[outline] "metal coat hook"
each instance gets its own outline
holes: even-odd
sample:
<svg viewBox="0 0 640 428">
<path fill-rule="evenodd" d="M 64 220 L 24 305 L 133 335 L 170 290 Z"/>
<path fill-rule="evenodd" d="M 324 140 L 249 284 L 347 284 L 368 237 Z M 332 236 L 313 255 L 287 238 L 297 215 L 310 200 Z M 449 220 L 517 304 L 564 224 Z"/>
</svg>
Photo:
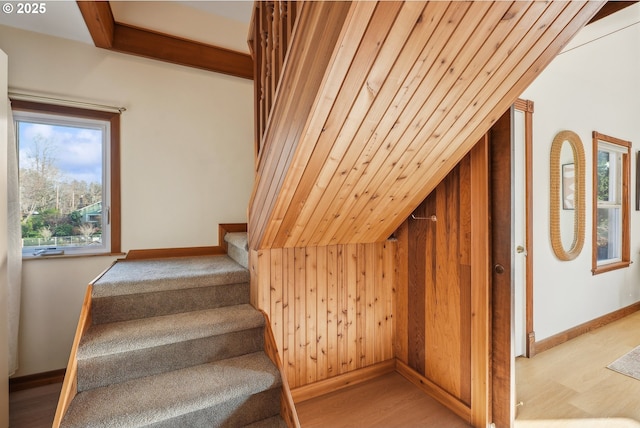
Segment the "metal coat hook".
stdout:
<svg viewBox="0 0 640 428">
<path fill-rule="evenodd" d="M 415 220 L 430 220 L 434 222 L 438 221 L 437 220 L 437 218 L 435 214 L 432 215 L 427 217 L 418 217 L 413 214 L 411 214 L 411 218 Z"/>
</svg>

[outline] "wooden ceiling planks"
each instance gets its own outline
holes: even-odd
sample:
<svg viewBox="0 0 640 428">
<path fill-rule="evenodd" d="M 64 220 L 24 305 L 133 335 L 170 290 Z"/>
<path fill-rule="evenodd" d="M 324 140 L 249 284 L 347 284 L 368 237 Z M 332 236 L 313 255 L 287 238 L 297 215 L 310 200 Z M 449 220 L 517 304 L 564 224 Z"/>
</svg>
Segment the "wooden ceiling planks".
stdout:
<svg viewBox="0 0 640 428">
<path fill-rule="evenodd" d="M 359 125 L 364 118 L 364 114 L 352 116 L 351 112 L 364 113 L 368 110 L 367 106 L 358 103 L 358 94 L 363 83 L 371 74 L 375 59 L 379 56 L 381 47 L 390 30 L 394 27 L 395 22 L 402 5 L 397 2 L 383 2 L 378 5 L 366 31 L 352 60 L 337 97 L 327 118 L 321 117 L 317 123 L 323 125 L 313 152 L 300 180 L 300 184 L 295 188 L 291 203 L 283 219 L 280 229 L 287 232 L 279 233 L 274 243 L 275 247 L 289 247 L 294 246 L 284 242 L 288 237 L 293 224 L 300 219 L 300 209 L 314 205 L 311 196 L 323 187 L 321 174 L 323 170 L 333 165 L 334 161 L 342 158 L 346 150 L 352 142 L 351 138 L 345 136 L 350 134 L 348 127 Z M 303 137 L 303 144 L 309 140 Z"/>
<path fill-rule="evenodd" d="M 265 228 L 277 202 L 276 197 L 283 187 L 290 185 L 284 182 L 286 174 L 295 174 L 299 169 L 298 164 L 304 169 L 304 151 L 297 159 L 297 164 L 291 165 L 293 155 L 307 120 L 315 104 L 315 112 L 325 105 L 317 106 L 315 99 L 324 74 L 317 73 L 318 68 L 324 70 L 329 62 L 338 36 L 335 31 L 330 31 L 328 23 L 341 27 L 349 12 L 350 8 L 343 3 L 310 2 L 302 4 L 296 28 L 306 28 L 304 32 L 296 37 L 295 29 L 285 68 L 276 95 L 276 102 L 266 128 L 263 147 L 258 160 L 256 180 L 249 210 L 250 226 L 252 244 L 265 233 L 267 240 L 273 240 L 272 234 L 278 230 L 273 227 Z M 335 92 L 339 91 L 339 83 L 336 78 L 336 87 Z M 289 61 L 293 57 L 299 58 L 295 61 Z M 305 54 L 314 51 L 314 56 Z M 312 146 L 300 149 L 312 149 Z M 343 6 L 338 8 L 328 6 Z"/>
<path fill-rule="evenodd" d="M 409 156 L 404 152 L 398 163 L 402 171 L 397 177 L 420 176 L 415 182 L 406 181 L 398 186 L 390 187 L 379 197 L 389 200 L 390 205 L 398 207 L 397 200 L 415 199 L 415 195 L 425 191 L 429 193 L 434 187 L 428 185 L 426 189 L 416 188 L 420 181 L 438 183 L 448 173 L 443 170 L 450 170 L 470 149 L 481 136 L 468 137 L 473 129 L 473 119 L 479 113 L 484 120 L 488 119 L 489 123 L 481 134 L 485 132 L 495 120 L 483 114 L 483 107 L 491 107 L 490 100 L 499 96 L 506 79 L 517 76 L 512 76 L 514 64 L 520 64 L 521 57 L 509 54 L 516 51 L 523 43 L 533 42 L 536 29 L 543 29 L 548 27 L 546 20 L 554 16 L 568 4 L 559 1 L 549 5 L 541 2 L 525 4 L 526 10 L 511 9 L 506 15 L 510 18 L 499 21 L 493 34 L 495 43 L 485 43 L 478 53 L 459 76 L 451 76 L 452 86 L 440 81 L 439 86 L 447 88 L 447 95 L 437 107 L 429 106 L 430 99 L 422 108 L 428 112 L 435 109 L 445 114 L 431 116 L 429 121 L 414 140 L 417 145 L 414 153 Z M 356 233 L 367 233 L 374 226 L 367 222 Z M 402 215 L 399 209 L 387 212 L 387 218 Z M 377 215 L 380 204 L 372 208 L 370 214 Z M 500 25 L 515 19 L 516 25 Z M 402 218 L 406 218 L 413 210 L 408 210 Z M 507 103 L 503 110 L 507 109 L 511 103 Z M 515 7 L 523 5 L 516 2 Z"/>
<path fill-rule="evenodd" d="M 376 6 L 375 2 L 304 2 L 301 8 L 277 94 L 274 111 L 267 125 L 262 152 L 259 158 L 254 190 L 249 209 L 250 244 L 255 249 L 261 241 L 273 242 L 284 214 L 289 207 L 282 195 L 287 195 L 295 190 L 313 152 L 317 140 L 322 132 L 326 118 L 341 88 L 342 83 Z M 303 135 L 309 140 L 310 144 L 298 144 Z"/>
<path fill-rule="evenodd" d="M 466 143 L 449 145 L 434 163 L 439 165 L 447 160 L 447 155 L 454 153 L 448 160 L 450 165 L 455 165 L 496 120 L 509 108 L 521 93 L 549 63 L 562 48 L 584 24 L 585 18 L 593 15 L 601 5 L 596 3 L 585 4 L 581 2 L 569 2 L 555 20 L 546 12 L 532 29 L 541 33 L 537 41 L 522 57 L 515 68 L 508 71 L 501 65 L 502 72 L 496 74 L 493 79 L 503 83 L 498 88 L 492 89 L 488 83 L 481 91 L 468 105 L 474 105 L 478 102 L 485 100 L 484 108 L 493 106 L 488 114 L 485 109 L 480 109 L 468 123 L 463 120 L 456 123 L 478 124 L 474 133 L 467 138 Z M 414 196 L 423 192 L 430 193 L 432 186 L 416 190 L 412 188 L 413 198 L 407 202 L 407 206 L 419 204 L 422 198 Z M 439 173 L 429 179 L 434 182 L 438 182 L 444 177 L 447 166 L 439 168 Z M 395 227 L 382 232 L 379 239 L 393 232 Z M 503 89 L 509 89 L 500 101 L 496 102 L 500 93 Z M 399 214 L 399 218 L 405 219 L 411 211 Z M 451 127 L 449 131 L 453 135 L 459 130 L 455 127 Z M 577 16 L 582 16 L 581 20 L 573 19 Z M 516 49 L 520 49 L 523 44 L 519 44 Z M 507 59 L 513 57 L 509 52 Z M 524 45 L 529 46 L 529 42 Z"/>
<path fill-rule="evenodd" d="M 380 240 L 392 233 L 397 227 L 391 227 L 381 231 L 378 224 L 369 222 L 364 219 L 381 218 L 390 224 L 397 220 L 403 221 L 423 199 L 422 194 L 428 195 L 432 190 L 473 146 L 476 142 L 490 127 L 555 55 L 548 54 L 551 46 L 559 51 L 574 33 L 565 31 L 568 22 L 585 8 L 593 15 L 599 6 L 587 5 L 581 2 L 551 2 L 542 13 L 531 10 L 520 22 L 527 25 L 534 22 L 524 36 L 517 31 L 523 27 L 518 25 L 510 35 L 510 39 L 518 44 L 509 47 L 509 43 L 502 44 L 492 56 L 485 71 L 492 74 L 490 79 L 475 78 L 472 84 L 448 115 L 449 122 L 445 119 L 439 129 L 426 139 L 424 145 L 414 156 L 417 161 L 409 164 L 404 173 L 409 176 L 418 173 L 420 162 L 431 167 L 415 187 L 405 183 L 396 187 L 390 186 L 384 198 L 388 198 L 388 206 L 399 208 L 394 211 L 381 212 L 379 204 L 368 212 L 362 212 L 352 222 L 360 226 L 352 234 L 350 239 L 367 241 L 369 239 Z M 432 141 L 437 147 L 426 153 L 425 147 L 431 146 Z M 399 199 L 403 204 L 393 203 Z M 420 181 L 425 184 L 418 188 Z M 500 63 L 496 68 L 495 63 Z"/>
<path fill-rule="evenodd" d="M 252 248 L 316 246 L 333 244 L 374 242 L 386 239 L 471 148 L 575 33 L 597 12 L 602 3 L 564 2 L 500 2 L 431 2 L 427 3 L 357 2 L 352 4 L 342 25 L 336 25 L 335 48 L 329 61 L 326 54 L 315 65 L 327 64 L 317 90 L 300 103 L 288 100 L 289 112 L 296 114 L 295 119 L 282 115 L 273 117 L 267 128 L 264 157 L 261 161 L 249 215 Z M 284 134 L 292 123 L 297 129 L 285 142 L 274 137 Z M 305 82 L 306 75 L 287 76 L 287 69 L 283 81 Z M 277 95 L 281 103 L 289 94 L 283 92 Z M 320 41 L 316 39 L 307 43 L 308 50 Z M 271 164 L 278 157 L 286 160 Z"/>
<path fill-rule="evenodd" d="M 374 171 L 382 164 L 378 160 L 392 148 L 392 142 L 383 140 L 392 128 L 396 128 L 399 115 L 411 99 L 415 88 L 428 69 L 427 60 L 414 61 L 418 55 L 428 56 L 423 47 L 430 39 L 437 40 L 439 35 L 433 33 L 434 26 L 427 23 L 439 22 L 442 18 L 451 19 L 455 14 L 445 15 L 448 4 L 439 2 L 433 2 L 428 4 L 421 18 L 417 21 L 410 37 L 407 41 L 407 49 L 403 49 L 382 85 L 378 84 L 377 92 L 369 113 L 353 138 L 355 142 L 365 142 L 361 144 L 352 144 L 349 148 L 349 153 L 341 159 L 337 170 L 327 171 L 334 174 L 322 195 L 321 205 L 330 204 L 334 207 L 341 206 L 329 213 L 318 210 L 312 210 L 311 218 L 301 217 L 298 223 L 307 225 L 308 229 L 315 228 L 310 241 L 306 241 L 304 236 L 298 240 L 297 245 L 317 245 L 331 226 L 337 226 L 339 222 L 333 222 L 344 210 L 345 202 L 355 203 L 357 198 L 350 198 L 349 194 L 354 193 L 353 187 L 368 170 Z M 370 82 L 370 78 L 360 92 L 365 96 L 369 95 Z M 394 50 L 393 45 L 387 50 Z M 428 49 L 433 49 L 434 43 Z M 428 16 L 428 20 L 423 17 Z"/>
<path fill-rule="evenodd" d="M 291 206 L 284 217 L 278 237 L 274 243 L 275 247 L 305 246 L 305 241 L 297 245 L 293 240 L 303 231 L 310 228 L 309 217 L 313 214 L 315 206 L 323 205 L 319 198 L 327 194 L 327 185 L 336 181 L 333 174 L 337 166 L 354 146 L 361 149 L 362 145 L 352 137 L 369 114 L 372 102 L 379 99 L 379 80 L 384 81 L 389 71 L 388 63 L 397 60 L 397 49 L 393 51 L 388 47 L 402 46 L 415 22 L 420 16 L 424 5 L 417 2 L 408 3 L 409 7 L 399 8 L 402 4 L 395 2 L 383 2 L 376 10 L 377 19 L 372 20 L 361 42 L 361 46 L 369 46 L 369 49 L 360 49 L 352 62 L 339 97 L 324 124 L 323 129 L 313 154 L 313 162 L 309 163 L 301 179 L 301 185 L 296 188 Z M 397 25 L 397 20 L 410 23 L 410 25 Z M 393 43 L 387 43 L 391 39 Z"/>
<path fill-rule="evenodd" d="M 450 94 L 454 84 L 459 78 L 458 69 L 463 69 L 464 62 L 469 60 L 448 53 L 461 51 L 465 43 L 471 43 L 470 49 L 465 49 L 465 52 L 473 52 L 483 41 L 480 37 L 470 40 L 471 35 L 477 34 L 479 26 L 484 22 L 490 22 L 485 15 L 492 3 L 484 2 L 481 8 L 467 8 L 470 4 L 458 3 L 450 5 L 449 12 L 441 22 L 447 23 L 438 27 L 443 31 L 436 33 L 433 42 L 429 42 L 429 52 L 424 63 L 430 67 L 421 84 L 415 91 L 410 104 L 395 121 L 393 130 L 382 143 L 384 147 L 390 147 L 389 153 L 379 152 L 382 156 L 373 163 L 359 165 L 361 169 L 369 170 L 376 175 L 367 181 L 357 180 L 352 197 L 345 196 L 347 203 L 335 208 L 352 220 L 363 210 L 370 201 L 375 201 L 377 206 L 382 201 L 381 197 L 386 185 L 399 186 L 403 181 L 412 182 L 411 178 L 407 177 L 404 171 L 419 148 L 430 148 L 417 137 L 425 129 L 430 129 L 430 125 L 442 115 L 434 114 L 438 109 L 442 114 L 450 109 L 442 101 Z M 325 232 L 320 244 L 331 242 L 347 232 L 348 225 L 343 222 L 332 224 L 328 232 Z M 508 3 L 501 2 L 498 12 L 501 16 L 507 11 Z M 458 38 L 451 37 L 452 33 L 458 33 Z"/>
</svg>

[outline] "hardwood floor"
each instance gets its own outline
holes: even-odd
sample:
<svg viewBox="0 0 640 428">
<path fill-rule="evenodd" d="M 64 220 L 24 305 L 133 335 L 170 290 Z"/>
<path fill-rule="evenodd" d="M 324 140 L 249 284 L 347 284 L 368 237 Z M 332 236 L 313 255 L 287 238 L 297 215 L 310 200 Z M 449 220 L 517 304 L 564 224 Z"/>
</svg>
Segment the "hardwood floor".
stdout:
<svg viewBox="0 0 640 428">
<path fill-rule="evenodd" d="M 516 359 L 516 402 L 524 402 L 517 409 L 516 420 L 567 418 L 600 418 L 607 417 L 630 418 L 640 421 L 640 381 L 607 369 L 606 366 L 640 344 L 640 311 L 624 318 L 541 353 L 531 359 L 521 358 Z"/>
<path fill-rule="evenodd" d="M 465 422 L 452 412 L 424 393 L 403 377 L 397 373 L 392 373 L 319 397 L 296 404 L 301 426 L 305 428 L 324 427 L 436 427 L 441 428 L 470 427 Z"/>
<path fill-rule="evenodd" d="M 516 362 L 516 401 L 522 401 L 523 405 L 518 407 L 516 427 L 525 428 L 560 426 L 569 427 L 640 426 L 631 422 L 611 419 L 604 426 L 602 421 L 587 422 L 585 418 L 630 418 L 640 422 L 640 407 L 637 402 L 640 395 L 640 381 L 609 370 L 605 366 L 640 344 L 640 311 L 625 318 L 546 351 L 531 359 L 518 358 Z M 373 380 L 300 403 L 296 407 L 303 427 L 405 427 L 410 426 L 451 428 L 468 426 L 462 420 L 427 396 L 397 373 L 392 373 Z M 61 387 L 59 383 L 10 394 L 10 428 L 50 428 Z M 577 424 L 551 425 L 548 421 L 536 426 L 531 420 L 578 418 Z"/>
<path fill-rule="evenodd" d="M 62 385 L 61 382 L 30 389 L 10 393 L 10 401 L 9 424 L 10 428 L 51 428 L 54 417 L 56 408 Z"/>
<path fill-rule="evenodd" d="M 640 381 L 609 370 L 606 366 L 640 344 L 640 311 L 623 319 L 581 336 L 538 355 L 532 359 L 519 358 L 516 362 L 516 402 L 522 401 L 523 405 L 517 408 L 516 428 L 586 427 L 636 427 L 640 425 L 625 418 L 640 421 L 640 407 L 637 402 L 640 395 Z M 302 427 L 347 426 L 386 427 L 392 426 L 450 427 L 467 425 L 439 405 L 397 374 L 393 374 L 296 405 Z M 562 419 L 562 421 L 548 421 L 551 419 Z M 605 421 L 598 418 L 611 418 Z"/>
</svg>

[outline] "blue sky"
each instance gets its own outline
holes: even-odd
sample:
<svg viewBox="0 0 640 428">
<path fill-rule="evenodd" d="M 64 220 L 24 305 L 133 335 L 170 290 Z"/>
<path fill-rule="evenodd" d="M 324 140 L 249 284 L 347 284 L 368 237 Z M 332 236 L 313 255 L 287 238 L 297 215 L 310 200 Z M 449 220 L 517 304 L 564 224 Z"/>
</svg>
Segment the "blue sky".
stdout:
<svg viewBox="0 0 640 428">
<path fill-rule="evenodd" d="M 39 139 L 44 142 L 40 146 L 47 146 L 55 160 L 55 164 L 62 174 L 62 181 L 71 181 L 75 180 L 102 183 L 102 129 L 97 129 L 23 122 L 18 122 L 19 148 L 20 168 L 28 168 L 30 164 L 30 159 L 35 151 L 35 142 Z"/>
</svg>

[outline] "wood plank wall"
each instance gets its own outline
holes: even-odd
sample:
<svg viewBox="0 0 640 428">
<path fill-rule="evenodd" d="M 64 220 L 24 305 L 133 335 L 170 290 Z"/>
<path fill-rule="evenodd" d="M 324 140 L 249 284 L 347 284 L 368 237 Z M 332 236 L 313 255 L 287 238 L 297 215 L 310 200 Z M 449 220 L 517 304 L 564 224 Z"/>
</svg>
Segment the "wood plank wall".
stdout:
<svg viewBox="0 0 640 428">
<path fill-rule="evenodd" d="M 413 213 L 418 219 L 408 218 L 396 233 L 398 241 L 397 263 L 399 276 L 396 315 L 396 358 L 470 408 L 472 395 L 472 218 L 476 207 L 472 205 L 472 155 L 468 154 Z M 435 220 L 428 219 L 435 214 Z"/>
<path fill-rule="evenodd" d="M 358 370 L 393 358 L 393 318 L 395 303 L 394 283 L 395 241 L 386 241 L 381 243 L 336 245 L 323 247 L 281 248 L 249 252 L 252 281 L 252 304 L 267 313 L 287 376 L 289 384 L 292 389 Z"/>
<path fill-rule="evenodd" d="M 378 242 L 386 239 L 439 183 L 583 25 L 597 12 L 603 2 L 461 2 L 309 1 L 302 7 L 262 142 L 263 146 L 249 209 L 250 248 L 259 249 Z"/>
</svg>

